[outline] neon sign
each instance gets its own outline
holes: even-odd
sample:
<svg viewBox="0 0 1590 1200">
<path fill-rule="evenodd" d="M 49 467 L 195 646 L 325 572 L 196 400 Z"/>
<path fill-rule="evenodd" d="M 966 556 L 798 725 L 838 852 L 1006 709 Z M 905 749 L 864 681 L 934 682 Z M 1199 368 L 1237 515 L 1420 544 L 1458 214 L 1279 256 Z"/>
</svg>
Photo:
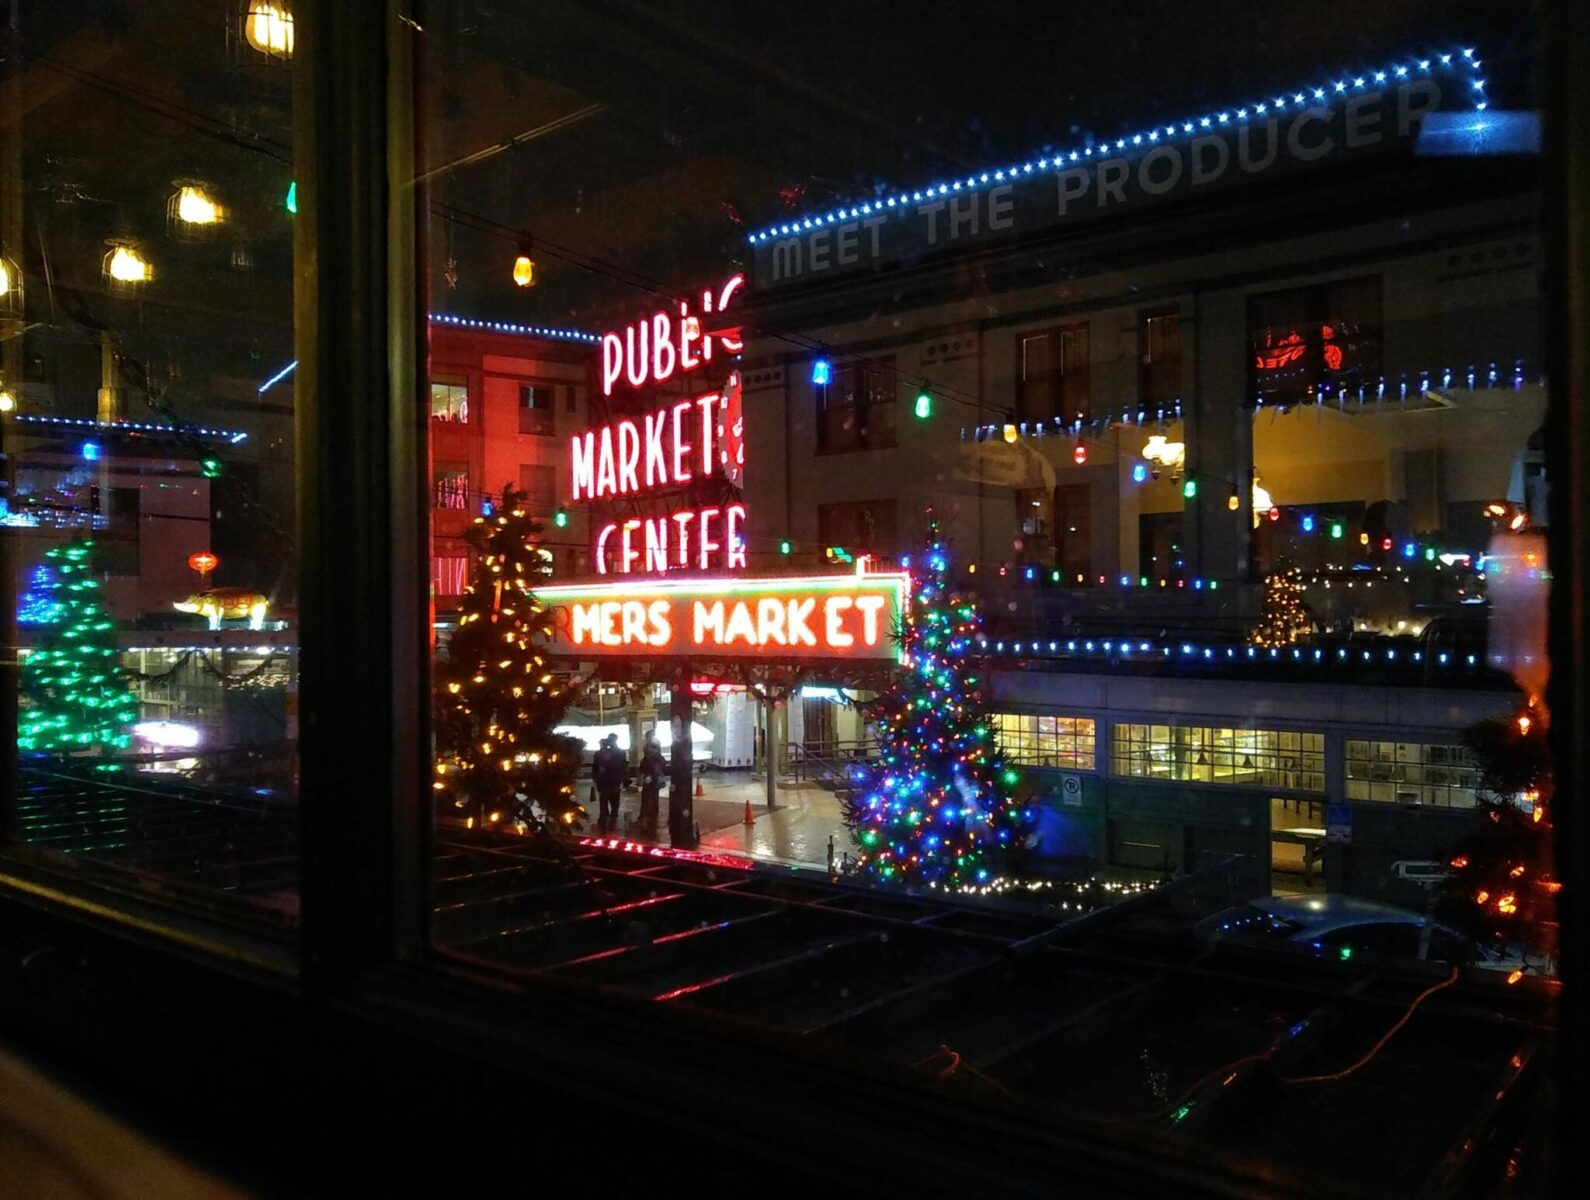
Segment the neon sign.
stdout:
<svg viewBox="0 0 1590 1200">
<path fill-rule="evenodd" d="M 803 658 L 855 661 L 900 659 L 896 632 L 906 600 L 909 577 L 904 571 L 809 577 L 709 578 L 561 585 L 538 589 L 538 597 L 553 610 L 553 653 L 581 658 L 672 655 L 715 658 Z"/>
<path fill-rule="evenodd" d="M 663 383 L 674 375 L 689 373 L 712 361 L 716 344 L 733 355 L 744 349 L 738 325 L 704 328 L 703 319 L 719 321 L 744 283 L 743 272 L 729 277 L 717 291 L 703 290 L 699 315 L 691 311 L 690 302 L 681 300 L 676 312 L 664 309 L 602 337 L 602 363 L 603 395 L 611 396 L 616 385 L 623 382 L 634 388 Z"/>
<path fill-rule="evenodd" d="M 597 534 L 593 559 L 597 574 L 627 574 L 637 571 L 659 572 L 696 567 L 703 571 L 719 568 L 732 570 L 746 567 L 746 551 L 743 531 L 746 515 L 745 505 L 738 503 L 722 506 L 680 510 L 663 516 L 634 518 L 605 524 Z"/>
<path fill-rule="evenodd" d="M 643 416 L 638 420 L 624 419 L 576 435 L 571 439 L 572 497 L 574 501 L 630 495 L 643 491 L 683 486 L 699 476 L 711 474 L 716 463 L 715 440 L 719 426 L 714 414 L 722 399 L 719 393 L 708 393 Z M 689 437 L 698 432 L 699 440 L 692 442 Z"/>
</svg>

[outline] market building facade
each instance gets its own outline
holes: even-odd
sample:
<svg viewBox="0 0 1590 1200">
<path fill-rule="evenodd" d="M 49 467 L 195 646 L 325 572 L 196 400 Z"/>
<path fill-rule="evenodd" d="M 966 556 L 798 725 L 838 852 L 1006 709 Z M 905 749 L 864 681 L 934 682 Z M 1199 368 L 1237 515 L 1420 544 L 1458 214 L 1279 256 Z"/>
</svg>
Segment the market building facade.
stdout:
<svg viewBox="0 0 1590 1200">
<path fill-rule="evenodd" d="M 939 516 L 986 608 L 992 685 L 1006 749 L 1029 765 L 1044 803 L 1040 856 L 1171 875 L 1234 858 L 1246 889 L 1317 887 L 1414 902 L 1474 803 L 1477 774 L 1460 741 L 1466 727 L 1517 704 L 1517 629 L 1489 633 L 1498 573 L 1534 574 L 1544 500 L 1534 164 L 1527 157 L 1469 157 L 1491 124 L 1477 66 L 1433 63 L 1425 80 L 1346 80 L 1336 94 L 1277 98 L 1275 112 L 1235 111 L 1212 132 L 1163 130 L 1048 159 L 755 231 L 743 372 L 751 555 L 779 550 L 792 568 L 868 555 L 893 563 L 917 549 L 926 508 Z M 1279 648 L 1253 644 L 1268 579 L 1296 571 L 1309 623 Z M 835 737 L 821 700 L 791 708 L 791 744 Z"/>
</svg>

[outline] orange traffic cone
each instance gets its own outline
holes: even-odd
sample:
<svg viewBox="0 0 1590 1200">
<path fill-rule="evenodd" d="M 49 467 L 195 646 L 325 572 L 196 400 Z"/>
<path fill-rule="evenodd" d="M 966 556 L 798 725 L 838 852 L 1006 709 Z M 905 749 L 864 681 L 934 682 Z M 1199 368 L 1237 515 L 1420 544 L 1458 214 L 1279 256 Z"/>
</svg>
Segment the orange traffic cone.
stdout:
<svg viewBox="0 0 1590 1200">
<path fill-rule="evenodd" d="M 754 825 L 756 820 L 750 800 L 746 799 L 744 809 L 743 824 L 748 826 Z"/>
<path fill-rule="evenodd" d="M 705 792 L 702 777 L 698 775 L 694 796 L 698 798 L 705 798 Z"/>
</svg>

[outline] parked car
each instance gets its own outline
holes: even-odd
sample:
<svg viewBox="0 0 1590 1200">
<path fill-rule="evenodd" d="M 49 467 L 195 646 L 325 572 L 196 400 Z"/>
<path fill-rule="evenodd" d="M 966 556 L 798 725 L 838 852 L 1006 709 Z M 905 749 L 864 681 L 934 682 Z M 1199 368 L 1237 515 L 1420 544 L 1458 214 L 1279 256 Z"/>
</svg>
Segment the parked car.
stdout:
<svg viewBox="0 0 1590 1200">
<path fill-rule="evenodd" d="M 1340 894 L 1266 896 L 1219 912 L 1199 922 L 1193 930 L 1199 938 L 1255 944 L 1283 942 L 1309 948 L 1318 956 L 1347 960 L 1364 955 L 1429 960 L 1501 970 L 1526 969 L 1520 955 L 1499 953 L 1417 912 L 1383 903 Z"/>
</svg>

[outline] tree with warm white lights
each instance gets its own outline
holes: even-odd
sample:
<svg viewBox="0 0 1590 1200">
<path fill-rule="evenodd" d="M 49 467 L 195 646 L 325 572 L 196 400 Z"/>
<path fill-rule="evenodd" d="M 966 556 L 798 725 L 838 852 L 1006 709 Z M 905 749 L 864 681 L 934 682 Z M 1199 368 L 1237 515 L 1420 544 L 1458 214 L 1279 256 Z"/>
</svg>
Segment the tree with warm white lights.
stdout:
<svg viewBox="0 0 1590 1200">
<path fill-rule="evenodd" d="M 1032 811 L 1014 797 L 1017 774 L 1002 761 L 987 709 L 984 677 L 973 656 L 981 621 L 978 604 L 950 583 L 948 550 L 935 521 L 931 520 L 925 548 L 913 565 L 912 594 L 900 633 L 904 653 L 903 674 L 876 704 L 881 760 L 847 804 L 847 819 L 859 849 L 859 865 L 873 879 L 895 883 L 922 883 L 953 888 L 984 886 L 1009 873 L 1019 864 L 1033 819 Z"/>
<path fill-rule="evenodd" d="M 1463 741 L 1479 765 L 1480 778 L 1475 829 L 1458 843 L 1448 857 L 1449 874 L 1439 896 L 1442 917 L 1483 942 L 1499 948 L 1515 945 L 1542 956 L 1554 953 L 1557 904 L 1561 887 L 1553 866 L 1552 777 L 1543 713 L 1528 705 L 1510 717 L 1484 720 L 1464 731 Z"/>
<path fill-rule="evenodd" d="M 20 619 L 38 630 L 19 671 L 22 706 L 18 721 L 18 749 L 63 754 L 125 749 L 131 741 L 131 726 L 138 718 L 139 704 L 129 676 L 120 663 L 114 624 L 99 598 L 95 542 L 83 538 L 48 550 L 24 603 Z"/>
<path fill-rule="evenodd" d="M 473 577 L 461 599 L 457 626 L 436 669 L 435 717 L 436 765 L 433 786 L 443 807 L 474 828 L 558 827 L 576 825 L 584 814 L 575 794 L 582 758 L 581 742 L 554 732 L 571 702 L 569 692 L 559 684 L 542 651 L 552 631 L 550 614 L 537 600 L 532 585 L 550 574 L 551 554 L 541 545 L 540 527 L 523 508 L 524 494 L 506 486 L 488 514 L 477 518 L 465 538 L 475 553 Z"/>
<path fill-rule="evenodd" d="M 1256 646 L 1270 648 L 1291 646 L 1309 636 L 1313 629 L 1313 622 L 1303 598 L 1301 575 L 1297 568 L 1282 568 L 1271 572 L 1266 579 L 1258 622 L 1250 634 L 1250 641 Z"/>
</svg>

